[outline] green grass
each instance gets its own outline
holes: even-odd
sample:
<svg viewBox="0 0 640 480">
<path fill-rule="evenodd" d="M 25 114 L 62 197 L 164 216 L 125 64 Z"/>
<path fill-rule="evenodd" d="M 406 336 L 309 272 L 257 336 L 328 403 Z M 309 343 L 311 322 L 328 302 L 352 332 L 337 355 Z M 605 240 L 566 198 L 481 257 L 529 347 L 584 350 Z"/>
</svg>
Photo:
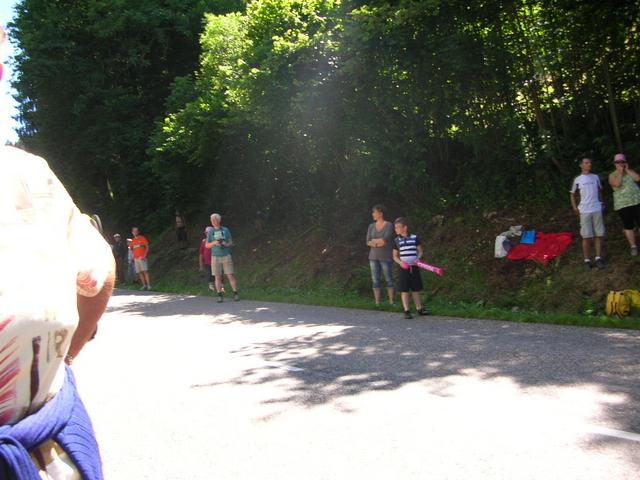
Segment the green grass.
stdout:
<svg viewBox="0 0 640 480">
<path fill-rule="evenodd" d="M 634 316 L 620 319 L 603 315 L 594 315 L 591 302 L 585 301 L 585 314 L 550 313 L 483 306 L 482 302 L 472 303 L 447 301 L 435 298 L 435 300 L 426 299 L 425 305 L 433 315 L 467 318 L 473 318 L 528 323 L 536 323 L 640 330 L 640 317 Z M 371 298 L 356 291 L 346 291 L 336 288 L 319 287 L 317 288 L 249 287 L 240 290 L 243 299 L 250 300 L 370 310 L 385 311 L 401 313 L 402 309 L 399 302 L 396 306 L 384 305 L 376 308 Z M 158 282 L 153 286 L 155 291 L 180 294 L 212 296 L 206 285 L 197 275 L 190 274 Z M 138 285 L 128 285 L 120 288 L 138 289 Z"/>
</svg>

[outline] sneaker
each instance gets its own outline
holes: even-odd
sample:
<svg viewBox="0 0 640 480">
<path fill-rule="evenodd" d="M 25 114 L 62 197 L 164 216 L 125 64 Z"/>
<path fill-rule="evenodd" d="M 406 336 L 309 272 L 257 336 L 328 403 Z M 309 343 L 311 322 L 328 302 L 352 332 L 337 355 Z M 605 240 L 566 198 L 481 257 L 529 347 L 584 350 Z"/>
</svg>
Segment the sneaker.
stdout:
<svg viewBox="0 0 640 480">
<path fill-rule="evenodd" d="M 428 312 L 424 307 L 418 310 L 417 311 L 418 315 L 423 316 L 431 315 L 430 314 L 429 310 Z"/>
<path fill-rule="evenodd" d="M 239 301 L 240 299 L 238 292 L 234 292 L 233 299 L 235 301 Z"/>
<path fill-rule="evenodd" d="M 139 290 L 142 291 L 146 290 L 146 288 L 147 290 L 146 285 L 142 285 Z"/>
<path fill-rule="evenodd" d="M 408 310 L 404 312 L 404 318 L 407 319 L 411 319 L 413 318 L 410 312 L 410 310 L 409 312 Z"/>
<path fill-rule="evenodd" d="M 223 295 L 220 293 L 218 294 L 217 303 L 222 303 L 223 301 Z"/>
<path fill-rule="evenodd" d="M 601 269 L 604 268 L 605 264 L 604 260 L 600 257 L 597 257 L 595 260 L 595 264 L 597 268 Z"/>
<path fill-rule="evenodd" d="M 593 266 L 590 260 L 585 260 L 584 262 L 584 266 L 585 270 L 589 271 L 591 270 Z"/>
<path fill-rule="evenodd" d="M 633 256 L 638 256 L 638 248 L 637 246 L 632 246 L 630 252 L 632 257 Z"/>
<path fill-rule="evenodd" d="M 209 283 L 208 287 L 211 291 L 215 292 L 215 285 L 213 283 Z"/>
<path fill-rule="evenodd" d="M 146 288 L 147 291 L 151 291 L 152 289 L 151 285 L 147 285 Z"/>
</svg>

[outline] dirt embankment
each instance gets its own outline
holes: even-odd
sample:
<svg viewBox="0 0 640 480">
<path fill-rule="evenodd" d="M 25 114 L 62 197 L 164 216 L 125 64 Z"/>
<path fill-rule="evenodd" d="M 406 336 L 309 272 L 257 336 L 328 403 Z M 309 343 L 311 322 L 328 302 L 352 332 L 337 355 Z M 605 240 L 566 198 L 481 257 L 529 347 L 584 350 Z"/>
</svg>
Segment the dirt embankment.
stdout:
<svg viewBox="0 0 640 480">
<path fill-rule="evenodd" d="M 602 311 L 608 290 L 640 287 L 640 257 L 631 257 L 617 216 L 611 213 L 605 216 L 607 231 L 604 253 L 607 265 L 601 270 L 586 271 L 583 264 L 577 219 L 568 208 L 551 215 L 540 212 L 485 212 L 435 215 L 420 222 L 415 230 L 423 238 L 427 261 L 445 268 L 446 274 L 441 278 L 429 273 L 424 274 L 427 295 L 447 300 L 514 309 L 578 313 Z M 262 224 L 241 225 L 238 221 L 229 223 L 236 243 L 234 255 L 242 285 L 258 288 L 274 286 L 292 288 L 307 288 L 330 287 L 370 295 L 370 282 L 366 248 L 364 239 L 368 222 L 366 216 L 360 224 L 338 225 L 329 229 L 314 224 L 301 226 Z M 568 250 L 546 266 L 532 261 L 513 261 L 493 258 L 495 236 L 511 226 L 522 224 L 527 228 L 545 232 L 572 232 L 576 235 Z M 161 278 L 181 284 L 201 281 L 197 271 L 197 246 L 207 219 L 203 215 L 203 225 L 189 230 L 190 246 L 182 251 L 178 246 L 172 229 L 152 239 L 152 270 L 155 278 Z"/>
</svg>

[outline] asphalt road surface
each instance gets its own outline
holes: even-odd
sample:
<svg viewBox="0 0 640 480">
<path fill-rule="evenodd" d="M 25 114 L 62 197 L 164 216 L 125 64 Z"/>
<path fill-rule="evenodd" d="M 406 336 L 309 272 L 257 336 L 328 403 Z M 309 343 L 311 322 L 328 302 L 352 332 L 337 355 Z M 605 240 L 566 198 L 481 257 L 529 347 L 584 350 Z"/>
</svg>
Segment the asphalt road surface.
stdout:
<svg viewBox="0 0 640 480">
<path fill-rule="evenodd" d="M 95 423 L 107 480 L 292 479 L 639 479 L 640 471 L 640 332 L 434 317 L 405 320 L 399 314 L 247 301 L 216 303 L 213 298 L 119 291 L 112 299 L 96 339 L 87 346 L 74 364 L 80 390 Z"/>
</svg>

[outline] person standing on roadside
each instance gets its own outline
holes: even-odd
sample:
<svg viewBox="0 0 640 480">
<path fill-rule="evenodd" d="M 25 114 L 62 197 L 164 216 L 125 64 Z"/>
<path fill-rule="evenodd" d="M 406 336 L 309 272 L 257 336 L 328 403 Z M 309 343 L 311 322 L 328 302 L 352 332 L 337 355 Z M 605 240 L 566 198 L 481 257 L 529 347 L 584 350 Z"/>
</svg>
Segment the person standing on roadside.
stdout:
<svg viewBox="0 0 640 480">
<path fill-rule="evenodd" d="M 135 264 L 134 260 L 133 251 L 131 247 L 132 239 L 130 238 L 126 238 L 127 246 L 127 250 L 128 272 L 127 270 L 128 278 L 132 284 L 138 281 L 135 270 Z"/>
<path fill-rule="evenodd" d="M 139 276 L 142 285 L 140 290 L 151 290 L 150 279 L 148 268 L 148 262 L 149 242 L 140 232 L 139 227 L 133 227 L 131 231 L 134 237 L 130 246 L 132 250 L 134 258 L 134 264 L 136 272 Z"/>
<path fill-rule="evenodd" d="M 215 282 L 212 269 L 212 257 L 211 248 L 206 248 L 207 239 L 209 232 L 213 230 L 213 227 L 209 226 L 204 229 L 204 237 L 201 241 L 199 249 L 199 270 L 204 272 L 208 283 L 208 288 L 213 291 L 215 291 Z"/>
<path fill-rule="evenodd" d="M 623 224 L 624 235 L 629 245 L 631 256 L 638 256 L 638 250 L 636 239 L 635 229 L 640 226 L 640 189 L 637 182 L 640 182 L 640 175 L 636 172 L 628 167 L 628 163 L 624 154 L 619 153 L 614 156 L 615 170 L 609 174 L 609 183 L 613 189 L 614 203 L 614 210 L 618 212 Z"/>
<path fill-rule="evenodd" d="M 233 299 L 238 302 L 239 298 L 236 279 L 234 273 L 234 267 L 231 255 L 231 249 L 233 246 L 233 240 L 229 229 L 221 225 L 221 215 L 217 213 L 213 213 L 210 218 L 213 229 L 208 234 L 205 246 L 212 249 L 212 270 L 215 277 L 215 285 L 218 296 L 218 303 L 223 302 L 222 278 L 223 272 L 227 277 L 232 288 L 233 292 Z"/>
<path fill-rule="evenodd" d="M 384 217 L 385 209 L 383 205 L 378 204 L 372 207 L 371 213 L 374 222 L 369 225 L 366 238 L 367 245 L 370 249 L 368 259 L 369 259 L 375 305 L 379 307 L 381 300 L 381 278 L 384 274 L 389 304 L 393 306 L 395 298 L 395 293 L 392 268 L 393 260 L 393 252 L 394 228 L 391 222 L 386 221 Z"/>
<path fill-rule="evenodd" d="M 119 282 L 126 283 L 127 278 L 128 256 L 128 248 L 126 243 L 122 238 L 120 234 L 116 233 L 113 237 L 114 238 L 114 242 L 112 246 L 112 249 L 116 264 L 116 269 L 117 279 Z"/>
<path fill-rule="evenodd" d="M 404 318 L 409 319 L 413 318 L 410 312 L 410 299 L 412 298 L 418 314 L 422 316 L 430 314 L 423 306 L 421 299 L 421 292 L 423 289 L 423 284 L 419 268 L 414 266 L 414 262 L 422 258 L 424 251 L 422 243 L 419 237 L 415 234 L 410 233 L 407 218 L 401 217 L 394 220 L 394 228 L 397 235 L 394 241 L 393 255 L 393 259 L 399 266 L 399 288 L 404 311 Z"/>
<path fill-rule="evenodd" d="M 175 210 L 175 221 L 176 235 L 177 241 L 181 248 L 186 248 L 188 244 L 187 239 L 187 232 L 185 216 L 180 210 Z"/>
<path fill-rule="evenodd" d="M 583 158 L 580 164 L 581 174 L 575 178 L 572 185 L 570 199 L 573 210 L 578 216 L 580 220 L 580 231 L 582 238 L 582 248 L 585 268 L 590 271 L 593 267 L 590 257 L 590 244 L 594 242 L 595 252 L 595 265 L 599 268 L 604 268 L 604 261 L 602 257 L 602 248 L 605 229 L 603 215 L 603 209 L 602 186 L 599 177 L 591 172 L 592 168 L 592 160 L 588 158 Z M 580 201 L 578 205 L 576 197 L 579 193 Z"/>
</svg>

